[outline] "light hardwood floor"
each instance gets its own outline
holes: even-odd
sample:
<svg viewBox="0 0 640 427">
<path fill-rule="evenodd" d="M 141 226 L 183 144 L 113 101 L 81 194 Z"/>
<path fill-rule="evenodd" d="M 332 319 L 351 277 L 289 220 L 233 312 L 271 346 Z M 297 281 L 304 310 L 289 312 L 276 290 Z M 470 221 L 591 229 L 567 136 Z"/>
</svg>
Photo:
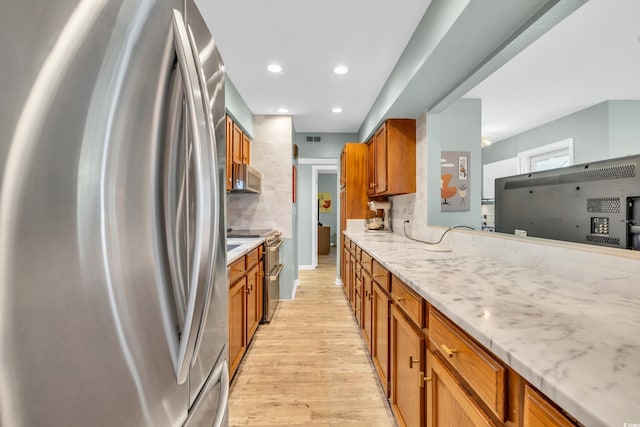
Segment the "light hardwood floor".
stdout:
<svg viewBox="0 0 640 427">
<path fill-rule="evenodd" d="M 336 286 L 335 247 L 329 256 L 319 256 L 319 268 L 313 271 L 300 271 L 300 281 L 295 300 L 281 301 L 271 323 L 260 327 L 249 350 L 240 366 L 231 386 L 229 408 L 230 426 L 256 425 L 277 425 L 300 426 L 311 425 L 340 426 L 344 425 L 365 426 L 392 426 L 396 425 L 356 322 L 341 286 Z"/>
</svg>

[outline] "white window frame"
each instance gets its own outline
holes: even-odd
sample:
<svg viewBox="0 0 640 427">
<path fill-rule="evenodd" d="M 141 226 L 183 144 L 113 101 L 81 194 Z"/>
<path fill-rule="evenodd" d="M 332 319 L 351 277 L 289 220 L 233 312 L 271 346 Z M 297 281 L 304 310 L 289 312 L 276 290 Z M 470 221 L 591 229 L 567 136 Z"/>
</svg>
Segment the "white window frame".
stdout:
<svg viewBox="0 0 640 427">
<path fill-rule="evenodd" d="M 574 165 L 574 138 L 569 138 L 564 140 L 542 146 L 529 150 L 518 153 L 518 168 L 520 174 L 532 172 L 531 167 L 532 160 L 538 157 L 543 157 L 546 155 L 550 155 L 559 152 L 564 151 L 568 153 L 569 160 L 566 166 Z"/>
</svg>

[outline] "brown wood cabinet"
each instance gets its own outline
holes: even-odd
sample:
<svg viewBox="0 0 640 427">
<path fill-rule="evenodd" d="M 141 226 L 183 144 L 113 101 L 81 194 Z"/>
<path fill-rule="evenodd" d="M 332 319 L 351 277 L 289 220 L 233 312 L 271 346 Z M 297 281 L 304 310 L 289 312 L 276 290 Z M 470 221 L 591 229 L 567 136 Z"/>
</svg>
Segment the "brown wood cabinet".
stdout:
<svg viewBox="0 0 640 427">
<path fill-rule="evenodd" d="M 504 421 L 506 414 L 506 368 L 496 359 L 472 340 L 439 312 L 431 307 L 429 311 L 429 327 L 430 340 L 433 347 L 450 365 L 487 406 L 500 421 Z"/>
<path fill-rule="evenodd" d="M 250 164 L 250 153 L 251 149 L 250 144 L 251 141 L 248 135 L 244 133 L 241 127 L 228 115 L 226 115 L 226 190 L 231 192 L 233 185 L 233 164 Z"/>
<path fill-rule="evenodd" d="M 372 341 L 371 356 L 386 396 L 389 397 L 390 392 L 389 375 L 389 355 L 390 333 L 389 335 L 391 301 L 390 296 L 386 289 L 379 284 L 379 279 L 374 280 L 372 300 Z"/>
<path fill-rule="evenodd" d="M 371 275 L 367 270 L 363 269 L 362 274 L 363 297 L 362 322 L 362 331 L 365 342 L 370 354 L 372 351 L 372 312 L 373 290 L 373 283 Z"/>
<path fill-rule="evenodd" d="M 246 277 L 242 276 L 241 278 L 231 285 L 229 292 L 229 349 L 230 371 L 230 376 L 233 376 L 246 350 L 247 341 L 246 338 L 246 299 L 245 295 L 246 285 Z"/>
<path fill-rule="evenodd" d="M 368 200 L 365 186 L 366 178 L 367 154 L 367 146 L 361 143 L 347 142 L 344 146 L 340 158 L 340 180 L 341 184 L 340 203 L 340 248 L 344 247 L 344 238 L 343 231 L 346 230 L 346 224 L 348 219 L 366 219 L 374 214 L 368 210 L 367 204 Z M 340 278 L 344 281 L 344 258 L 341 262 Z"/>
<path fill-rule="evenodd" d="M 242 133 L 242 140 L 241 159 L 241 163 L 246 164 L 250 164 L 250 140 L 249 136 L 244 133 Z"/>
<path fill-rule="evenodd" d="M 524 408 L 523 427 L 571 427 L 576 425 L 543 396 L 531 387 L 527 385 L 525 388 L 524 401 Z"/>
<path fill-rule="evenodd" d="M 382 386 L 389 398 L 393 413 L 399 426 L 460 427 L 498 426 L 503 427 L 575 427 L 579 425 L 517 373 L 442 313 L 437 310 L 408 285 L 392 274 L 380 263 L 345 235 L 343 252 L 345 260 L 344 290 L 350 301 Z"/>
<path fill-rule="evenodd" d="M 429 350 L 427 356 L 427 377 L 426 382 L 428 386 L 426 396 L 427 427 L 443 427 L 447 426 L 466 427 L 492 427 L 496 425 L 478 406 L 473 399 L 440 360 Z"/>
<path fill-rule="evenodd" d="M 230 284 L 229 295 L 229 344 L 230 376 L 233 377 L 248 346 L 256 332 L 261 321 L 263 312 L 262 269 L 263 264 L 262 257 L 262 246 L 259 246 L 235 261 L 228 266 L 228 279 Z"/>
<path fill-rule="evenodd" d="M 232 119 L 229 115 L 226 115 L 226 190 L 231 192 L 233 182 L 232 179 L 232 163 L 233 143 L 232 145 L 234 127 L 234 123 Z"/>
<path fill-rule="evenodd" d="M 381 127 L 377 129 L 373 137 L 367 144 L 368 149 L 367 170 L 367 193 L 369 197 L 385 196 L 410 193 L 414 193 L 416 189 L 416 124 L 414 119 L 388 119 Z"/>
<path fill-rule="evenodd" d="M 400 426 L 414 427 L 423 426 L 424 420 L 424 385 L 422 380 L 425 372 L 425 336 L 421 329 L 396 305 L 392 305 L 391 330 L 391 396 L 390 401 L 392 410 L 397 421 Z"/>
</svg>

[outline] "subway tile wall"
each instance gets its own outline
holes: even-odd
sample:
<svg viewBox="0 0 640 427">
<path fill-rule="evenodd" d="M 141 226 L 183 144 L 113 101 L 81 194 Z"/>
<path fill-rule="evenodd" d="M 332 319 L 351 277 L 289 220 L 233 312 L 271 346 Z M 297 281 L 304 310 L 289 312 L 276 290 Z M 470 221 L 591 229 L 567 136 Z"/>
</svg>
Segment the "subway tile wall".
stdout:
<svg viewBox="0 0 640 427">
<path fill-rule="evenodd" d="M 251 143 L 251 165 L 263 174 L 262 189 L 261 194 L 235 193 L 229 193 L 227 199 L 227 226 L 236 229 L 276 229 L 282 232 L 282 238 L 292 238 L 292 122 L 290 116 L 254 116 L 254 139 Z"/>
</svg>

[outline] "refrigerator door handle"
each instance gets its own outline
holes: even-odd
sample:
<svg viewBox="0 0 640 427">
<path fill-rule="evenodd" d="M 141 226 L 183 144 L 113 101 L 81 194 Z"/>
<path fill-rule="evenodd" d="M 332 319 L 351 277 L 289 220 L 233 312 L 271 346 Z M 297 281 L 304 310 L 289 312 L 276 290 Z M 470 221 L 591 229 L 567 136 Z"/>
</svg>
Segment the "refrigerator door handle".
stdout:
<svg viewBox="0 0 640 427">
<path fill-rule="evenodd" d="M 178 352 L 174 367 L 178 384 L 184 383 L 187 378 L 191 361 L 194 355 L 195 343 L 202 314 L 202 306 L 204 302 L 203 293 L 207 291 L 201 284 L 203 280 L 203 269 L 211 270 L 208 261 L 210 243 L 207 228 L 210 223 L 210 211 L 209 206 L 210 190 L 204 178 L 203 168 L 207 168 L 209 159 L 207 151 L 209 143 L 203 144 L 202 140 L 207 131 L 206 121 L 209 116 L 203 106 L 202 93 L 197 82 L 198 73 L 191 51 L 182 13 L 174 9 L 172 17 L 173 40 L 181 76 L 183 80 L 186 110 L 187 114 L 186 121 L 190 129 L 193 142 L 193 148 L 190 153 L 194 159 L 194 166 L 195 222 L 193 236 L 194 257 L 189 262 L 189 287 L 186 299 L 186 311 L 178 347 Z M 191 156 L 187 155 L 185 160 L 188 164 Z M 207 250 L 204 261 L 202 253 Z"/>
<path fill-rule="evenodd" d="M 220 394 L 212 426 L 219 427 L 223 425 L 227 411 L 229 396 L 229 373 L 227 361 L 225 358 L 213 371 L 207 380 L 198 398 L 194 403 L 186 420 L 183 427 L 189 427 L 200 414 L 199 413 L 202 408 L 207 408 L 207 398 L 212 389 L 215 385 L 220 384 Z"/>
<path fill-rule="evenodd" d="M 210 231 L 212 244 L 209 248 L 207 259 L 211 264 L 208 270 L 204 305 L 194 349 L 194 356 L 192 359 L 192 366 L 196 362 L 200 347 L 202 343 L 211 297 L 215 276 L 214 278 L 219 239 L 220 201 L 220 194 L 218 186 L 218 161 L 215 134 L 215 129 L 211 114 L 207 114 L 209 111 L 209 96 L 207 84 L 196 43 L 191 27 L 187 26 L 190 45 L 197 71 L 197 74 L 203 101 L 203 107 L 205 111 L 208 138 L 207 145 L 210 149 L 210 153 L 211 167 L 206 169 L 209 173 L 204 176 L 204 180 L 211 183 L 212 188 L 210 194 L 213 194 L 214 198 L 210 204 L 210 210 L 213 222 L 213 227 Z"/>
</svg>

